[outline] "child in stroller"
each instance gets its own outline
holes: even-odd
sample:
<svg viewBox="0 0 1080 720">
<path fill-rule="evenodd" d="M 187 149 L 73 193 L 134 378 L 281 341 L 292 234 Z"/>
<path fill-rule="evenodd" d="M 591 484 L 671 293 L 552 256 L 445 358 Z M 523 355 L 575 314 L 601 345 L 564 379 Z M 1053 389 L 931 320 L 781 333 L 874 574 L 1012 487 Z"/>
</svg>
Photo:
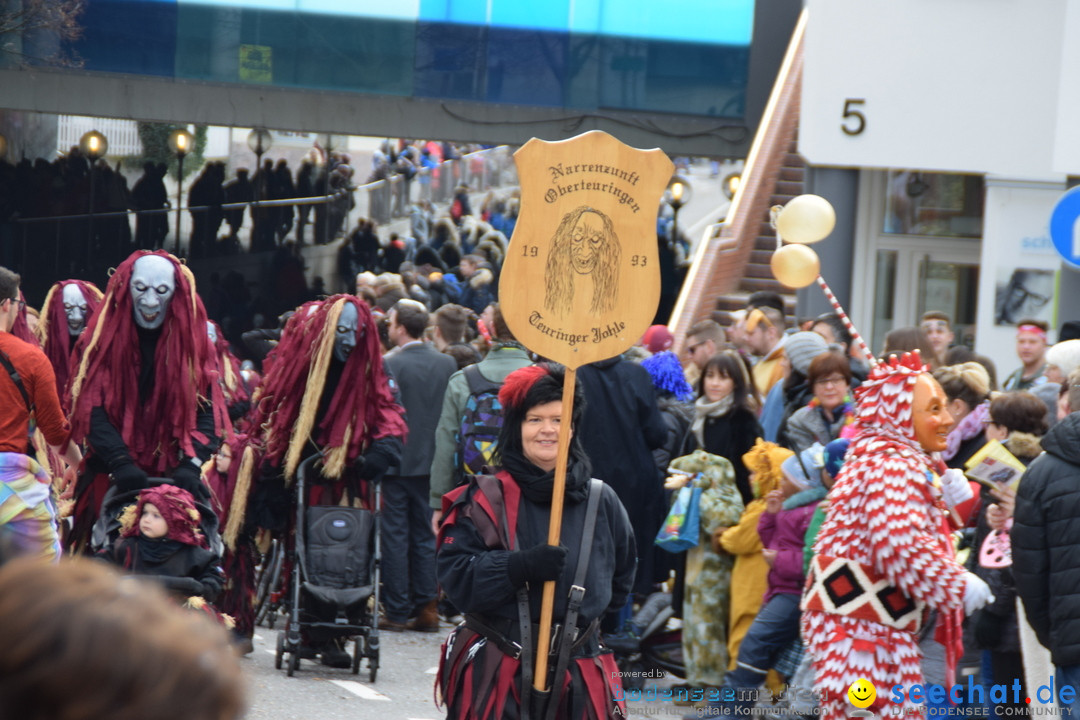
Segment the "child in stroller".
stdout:
<svg viewBox="0 0 1080 720">
<path fill-rule="evenodd" d="M 127 507 L 119 517 L 120 529 L 119 538 L 101 552 L 106 558 L 134 574 L 152 577 L 180 600 L 186 600 L 189 606 L 201 609 L 205 603 L 191 598 L 200 598 L 207 603 L 213 603 L 225 583 L 219 564 L 219 556 L 211 551 L 205 534 L 200 526 L 202 517 L 191 494 L 185 490 L 170 484 L 162 484 L 139 491 L 137 505 Z"/>
</svg>

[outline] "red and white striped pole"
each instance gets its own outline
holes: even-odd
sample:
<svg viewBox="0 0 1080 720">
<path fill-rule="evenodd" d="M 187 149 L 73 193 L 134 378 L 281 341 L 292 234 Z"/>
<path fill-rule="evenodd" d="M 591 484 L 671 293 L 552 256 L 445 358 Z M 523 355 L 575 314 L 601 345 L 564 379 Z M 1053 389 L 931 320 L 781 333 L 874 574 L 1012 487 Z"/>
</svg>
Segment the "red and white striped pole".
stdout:
<svg viewBox="0 0 1080 720">
<path fill-rule="evenodd" d="M 871 367 L 875 366 L 879 362 L 869 349 L 864 340 L 853 324 L 831 289 L 820 273 L 816 278 L 817 282 L 837 314 Z"/>
</svg>

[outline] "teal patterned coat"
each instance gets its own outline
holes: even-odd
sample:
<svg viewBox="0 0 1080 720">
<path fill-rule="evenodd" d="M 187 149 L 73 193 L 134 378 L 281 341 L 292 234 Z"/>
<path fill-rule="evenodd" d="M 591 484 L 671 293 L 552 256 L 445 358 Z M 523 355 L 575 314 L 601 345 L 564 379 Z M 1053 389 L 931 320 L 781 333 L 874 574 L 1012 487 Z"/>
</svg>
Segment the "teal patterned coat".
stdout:
<svg viewBox="0 0 1080 720">
<path fill-rule="evenodd" d="M 721 686 L 729 663 L 727 644 L 731 591 L 731 572 L 735 558 L 725 552 L 717 553 L 711 549 L 712 532 L 717 528 L 737 525 L 744 508 L 735 480 L 734 468 L 727 459 L 699 450 L 690 455 L 678 458 L 671 463 L 671 468 L 696 474 L 694 485 L 703 489 L 700 502 L 701 523 L 699 544 L 687 552 L 682 638 L 688 685 L 694 686 Z"/>
</svg>

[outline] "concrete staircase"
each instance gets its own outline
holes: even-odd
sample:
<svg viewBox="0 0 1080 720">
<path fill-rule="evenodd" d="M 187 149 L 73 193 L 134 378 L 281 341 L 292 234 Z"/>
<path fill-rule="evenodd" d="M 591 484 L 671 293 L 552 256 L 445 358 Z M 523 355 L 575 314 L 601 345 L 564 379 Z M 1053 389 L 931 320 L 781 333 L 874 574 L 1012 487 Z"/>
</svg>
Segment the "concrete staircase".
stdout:
<svg viewBox="0 0 1080 720">
<path fill-rule="evenodd" d="M 784 299 L 790 317 L 794 313 L 796 298 L 794 291 L 778 282 L 773 275 L 769 263 L 776 246 L 776 233 L 770 222 L 768 209 L 760 219 L 759 228 L 747 261 L 743 268 L 735 290 L 716 297 L 712 318 L 725 325 L 730 321 L 729 313 L 744 308 L 749 297 L 753 292 L 762 291 L 778 292 Z M 796 152 L 797 140 L 793 138 L 786 152 L 767 207 L 784 204 L 804 192 L 805 160 Z"/>
<path fill-rule="evenodd" d="M 742 181 L 725 221 L 713 226 L 712 234 L 699 244 L 673 313 L 670 328 L 675 338 L 674 351 L 681 349 L 687 330 L 698 321 L 712 317 L 724 324 L 730 312 L 745 307 L 747 296 L 758 290 L 776 291 L 784 295 L 789 314 L 794 312 L 795 292 L 782 286 L 773 278 L 769 262 L 776 245 L 775 232 L 769 221 L 770 209 L 803 192 L 805 163 L 796 150 L 802 74 L 803 48 L 806 14 L 805 9 L 796 27 L 745 164 Z"/>
</svg>

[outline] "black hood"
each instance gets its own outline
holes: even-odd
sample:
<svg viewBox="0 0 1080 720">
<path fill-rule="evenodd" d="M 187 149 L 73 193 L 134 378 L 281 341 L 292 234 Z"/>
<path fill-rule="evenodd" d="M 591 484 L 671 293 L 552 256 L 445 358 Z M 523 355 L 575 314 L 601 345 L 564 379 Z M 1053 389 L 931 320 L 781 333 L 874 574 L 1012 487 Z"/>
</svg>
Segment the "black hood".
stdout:
<svg viewBox="0 0 1080 720">
<path fill-rule="evenodd" d="M 1067 462 L 1080 466 L 1080 413 L 1074 412 L 1055 424 L 1042 439 L 1042 446 L 1045 451 Z"/>
</svg>

